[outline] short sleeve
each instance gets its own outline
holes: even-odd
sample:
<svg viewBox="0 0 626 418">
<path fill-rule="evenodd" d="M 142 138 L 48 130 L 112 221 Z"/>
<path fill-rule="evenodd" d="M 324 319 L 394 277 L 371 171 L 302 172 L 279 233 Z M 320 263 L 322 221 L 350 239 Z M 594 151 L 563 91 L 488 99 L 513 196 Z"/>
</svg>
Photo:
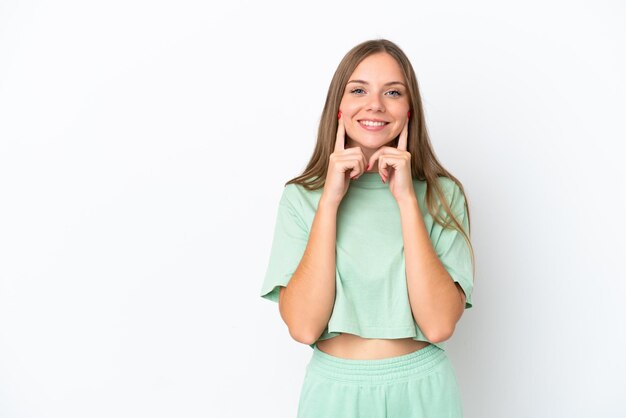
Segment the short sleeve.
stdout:
<svg viewBox="0 0 626 418">
<path fill-rule="evenodd" d="M 433 240 L 436 253 L 444 266 L 454 281 L 459 283 L 466 296 L 466 309 L 472 307 L 473 273 L 472 257 L 468 243 L 462 234 L 456 229 L 444 229 L 440 224 L 436 223 L 433 229 L 434 235 Z M 451 201 L 449 201 L 450 207 L 469 238 L 469 220 L 464 196 L 461 190 L 457 184 L 451 181 L 452 185 Z M 448 227 L 453 228 L 454 222 Z"/>
<path fill-rule="evenodd" d="M 261 297 L 278 303 L 279 287 L 287 285 L 300 262 L 305 250 L 308 241 L 309 231 L 296 209 L 299 206 L 292 204 L 292 184 L 287 184 L 284 189 L 278 207 L 268 264 L 261 290 Z"/>
</svg>

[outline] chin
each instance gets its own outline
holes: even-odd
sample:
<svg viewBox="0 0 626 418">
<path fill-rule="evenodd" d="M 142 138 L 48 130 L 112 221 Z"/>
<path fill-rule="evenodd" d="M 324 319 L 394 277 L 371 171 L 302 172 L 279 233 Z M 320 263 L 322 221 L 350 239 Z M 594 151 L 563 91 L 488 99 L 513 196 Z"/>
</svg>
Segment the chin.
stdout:
<svg viewBox="0 0 626 418">
<path fill-rule="evenodd" d="M 379 147 L 393 140 L 395 138 L 387 139 L 382 139 L 379 137 L 369 136 L 349 136 L 348 134 L 348 138 L 349 138 L 363 146 L 375 148 Z"/>
<path fill-rule="evenodd" d="M 364 147 L 377 149 L 393 141 L 393 139 L 383 140 L 364 139 L 362 140 L 357 140 L 355 141 L 359 143 Z"/>
</svg>

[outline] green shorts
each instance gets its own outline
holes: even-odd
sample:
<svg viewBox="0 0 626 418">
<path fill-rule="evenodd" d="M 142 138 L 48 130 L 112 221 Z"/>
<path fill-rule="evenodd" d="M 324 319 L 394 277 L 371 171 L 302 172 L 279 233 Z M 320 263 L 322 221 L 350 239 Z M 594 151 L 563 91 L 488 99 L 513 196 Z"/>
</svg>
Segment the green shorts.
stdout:
<svg viewBox="0 0 626 418">
<path fill-rule="evenodd" d="M 298 405 L 298 418 L 463 418 L 462 402 L 454 368 L 444 350 L 432 344 L 414 352 L 404 355 L 389 358 L 370 360 L 355 360 L 336 357 L 323 352 L 315 344 L 312 356 L 307 367 Z"/>
</svg>

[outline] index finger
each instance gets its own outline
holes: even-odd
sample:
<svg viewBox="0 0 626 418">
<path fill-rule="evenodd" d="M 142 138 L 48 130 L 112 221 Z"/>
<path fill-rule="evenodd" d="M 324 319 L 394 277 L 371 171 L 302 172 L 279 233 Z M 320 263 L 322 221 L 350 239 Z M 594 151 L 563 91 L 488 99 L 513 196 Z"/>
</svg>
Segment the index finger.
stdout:
<svg viewBox="0 0 626 418">
<path fill-rule="evenodd" d="M 335 152 L 344 150 L 345 136 L 345 129 L 342 118 L 338 118 L 338 126 L 336 136 L 336 140 L 334 150 Z"/>
<path fill-rule="evenodd" d="M 407 150 L 408 130 L 409 120 L 411 119 L 407 119 L 406 123 L 399 137 L 397 149 L 400 150 L 406 151 Z"/>
</svg>

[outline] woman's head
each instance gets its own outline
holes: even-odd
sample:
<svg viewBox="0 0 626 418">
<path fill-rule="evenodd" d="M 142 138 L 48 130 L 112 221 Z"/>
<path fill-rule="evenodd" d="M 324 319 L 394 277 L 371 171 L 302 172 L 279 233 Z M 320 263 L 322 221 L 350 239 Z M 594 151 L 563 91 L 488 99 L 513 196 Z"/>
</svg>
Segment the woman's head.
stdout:
<svg viewBox="0 0 626 418">
<path fill-rule="evenodd" d="M 440 202 L 446 214 L 452 214 L 437 177 L 447 177 L 454 181 L 464 194 L 463 187 L 459 180 L 446 170 L 437 159 L 430 143 L 418 84 L 414 70 L 408 58 L 398 45 L 386 39 L 376 39 L 363 42 L 355 46 L 343 57 L 334 74 L 329 87 L 318 130 L 316 145 L 312 156 L 303 173 L 287 182 L 299 184 L 309 190 L 315 190 L 324 186 L 330 155 L 334 152 L 338 122 L 337 115 L 341 109 L 346 131 L 346 148 L 361 146 L 364 152 L 374 151 L 382 146 L 397 146 L 398 137 L 406 121 L 407 113 L 410 112 L 407 143 L 407 150 L 411 155 L 411 170 L 413 179 L 426 182 L 426 201 L 428 209 L 435 220 L 442 224 L 446 222 L 439 214 Z M 362 120 L 381 120 L 389 123 L 382 128 L 368 130 L 362 124 Z M 460 225 L 452 215 L 454 224 L 461 230 Z"/>
<path fill-rule="evenodd" d="M 383 145 L 391 145 L 392 141 L 399 136 L 408 117 L 411 105 L 408 84 L 402 68 L 396 59 L 387 52 L 376 52 L 362 59 L 350 75 L 343 92 L 339 106 L 344 122 L 346 133 L 346 147 L 361 146 L 370 155 Z"/>
<path fill-rule="evenodd" d="M 330 155 L 333 151 L 338 124 L 337 116 L 339 109 L 343 111 L 344 124 L 346 128 L 346 148 L 357 145 L 363 147 L 397 146 L 397 139 L 402 129 L 408 111 L 410 111 L 407 146 L 407 151 L 411 153 L 411 167 L 413 178 L 418 180 L 435 181 L 437 176 L 447 176 L 459 183 L 437 160 L 431 146 L 425 123 L 425 119 L 418 84 L 413 67 L 404 52 L 394 43 L 385 39 L 376 39 L 363 42 L 355 46 L 343 57 L 334 74 L 329 87 L 318 130 L 316 145 L 312 156 L 303 173 L 289 181 L 301 184 L 310 189 L 323 188 Z M 359 120 L 373 118 L 391 122 L 390 125 L 379 131 L 367 131 L 359 125 Z M 358 83 L 349 83 L 355 76 L 365 78 L 370 85 L 363 86 Z M 388 86 L 383 85 L 392 81 L 404 82 L 405 86 L 395 84 Z M 398 98 L 392 96 L 396 95 L 395 90 L 404 94 Z M 367 89 L 354 91 L 356 87 Z"/>
</svg>

